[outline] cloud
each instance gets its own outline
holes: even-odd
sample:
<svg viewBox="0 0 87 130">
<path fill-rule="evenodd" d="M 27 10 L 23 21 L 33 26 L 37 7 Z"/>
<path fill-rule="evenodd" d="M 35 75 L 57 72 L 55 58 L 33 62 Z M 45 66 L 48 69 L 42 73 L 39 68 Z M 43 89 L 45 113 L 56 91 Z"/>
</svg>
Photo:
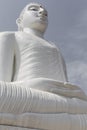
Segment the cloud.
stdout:
<svg viewBox="0 0 87 130">
<path fill-rule="evenodd" d="M 67 62 L 68 74 L 70 82 L 71 82 L 78 85 L 83 89 L 84 89 L 87 94 L 87 9 L 85 9 L 80 11 L 79 12 L 77 17 L 76 18 L 76 22 L 72 29 L 71 27 L 70 29 L 67 33 L 64 39 L 65 43 L 66 50 L 67 54 L 65 55 Z"/>
<path fill-rule="evenodd" d="M 80 86 L 82 89 L 86 91 L 87 94 L 87 63 L 85 63 L 81 61 L 73 61 L 71 62 L 67 65 L 68 69 L 69 74 L 68 72 L 69 80 L 69 81 Z"/>
</svg>

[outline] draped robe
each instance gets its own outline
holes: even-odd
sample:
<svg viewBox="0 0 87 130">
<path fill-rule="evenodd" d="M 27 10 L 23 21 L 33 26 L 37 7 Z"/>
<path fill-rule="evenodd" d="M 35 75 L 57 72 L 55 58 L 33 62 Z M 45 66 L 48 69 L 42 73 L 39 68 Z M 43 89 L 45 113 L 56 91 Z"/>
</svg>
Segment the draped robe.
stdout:
<svg viewBox="0 0 87 130">
<path fill-rule="evenodd" d="M 0 56 L 3 55 L 3 60 L 1 56 L 0 61 L 0 97 L 0 130 L 56 130 L 60 129 L 61 130 L 86 130 L 87 128 L 87 97 L 85 94 L 78 86 L 68 83 L 65 63 L 63 58 L 58 48 L 53 43 L 49 43 L 49 42 L 39 37 L 35 36 L 31 34 L 27 34 L 23 32 L 15 32 L 8 33 L 10 32 L 0 33 Z M 10 50 L 9 48 L 10 45 Z"/>
</svg>

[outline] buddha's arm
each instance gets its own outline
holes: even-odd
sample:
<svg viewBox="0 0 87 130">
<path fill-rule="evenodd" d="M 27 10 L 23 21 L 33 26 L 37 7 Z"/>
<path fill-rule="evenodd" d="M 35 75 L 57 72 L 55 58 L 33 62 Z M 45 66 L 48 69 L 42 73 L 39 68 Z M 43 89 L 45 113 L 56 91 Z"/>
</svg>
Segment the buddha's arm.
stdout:
<svg viewBox="0 0 87 130">
<path fill-rule="evenodd" d="M 67 83 L 68 81 L 67 70 L 65 61 L 61 53 L 60 52 L 60 57 L 61 67 L 63 71 L 62 73 L 64 74 L 65 80 Z"/>
<path fill-rule="evenodd" d="M 56 47 L 56 45 L 55 44 L 53 45 L 57 48 L 55 50 L 57 53 L 56 52 L 56 57 L 58 62 L 59 72 L 59 77 L 60 81 L 67 82 L 68 82 L 67 71 L 65 62 L 63 57 L 58 47 Z"/>
<path fill-rule="evenodd" d="M 10 82 L 12 78 L 13 65 L 14 55 L 14 38 L 12 33 L 6 32 L 2 32 L 4 33 L 0 33 L 0 81 L 5 81 Z"/>
</svg>

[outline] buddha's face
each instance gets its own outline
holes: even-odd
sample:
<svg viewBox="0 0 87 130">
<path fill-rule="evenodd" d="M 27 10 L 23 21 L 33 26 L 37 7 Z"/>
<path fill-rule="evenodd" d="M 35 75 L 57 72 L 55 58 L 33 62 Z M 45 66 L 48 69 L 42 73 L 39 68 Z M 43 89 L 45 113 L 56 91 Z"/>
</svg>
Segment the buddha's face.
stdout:
<svg viewBox="0 0 87 130">
<path fill-rule="evenodd" d="M 36 30 L 41 32 L 45 32 L 46 29 L 48 24 L 48 15 L 46 10 L 43 6 L 42 8 L 42 5 L 34 3 L 27 5 L 25 9 L 23 15 L 21 20 L 20 18 L 20 24 L 22 27 L 23 28 L 28 28 Z"/>
</svg>

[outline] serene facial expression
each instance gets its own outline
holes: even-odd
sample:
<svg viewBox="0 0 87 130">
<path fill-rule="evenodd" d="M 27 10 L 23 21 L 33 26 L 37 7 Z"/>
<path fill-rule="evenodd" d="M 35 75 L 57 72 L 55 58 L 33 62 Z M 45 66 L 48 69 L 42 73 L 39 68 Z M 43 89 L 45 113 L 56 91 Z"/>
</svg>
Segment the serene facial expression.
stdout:
<svg viewBox="0 0 87 130">
<path fill-rule="evenodd" d="M 25 9 L 22 20 L 21 24 L 22 28 L 30 28 L 38 31 L 43 32 L 46 30 L 48 23 L 48 15 L 46 10 L 43 6 L 42 8 L 42 5 L 38 4 L 31 4 L 27 5 L 27 7 Z"/>
</svg>

